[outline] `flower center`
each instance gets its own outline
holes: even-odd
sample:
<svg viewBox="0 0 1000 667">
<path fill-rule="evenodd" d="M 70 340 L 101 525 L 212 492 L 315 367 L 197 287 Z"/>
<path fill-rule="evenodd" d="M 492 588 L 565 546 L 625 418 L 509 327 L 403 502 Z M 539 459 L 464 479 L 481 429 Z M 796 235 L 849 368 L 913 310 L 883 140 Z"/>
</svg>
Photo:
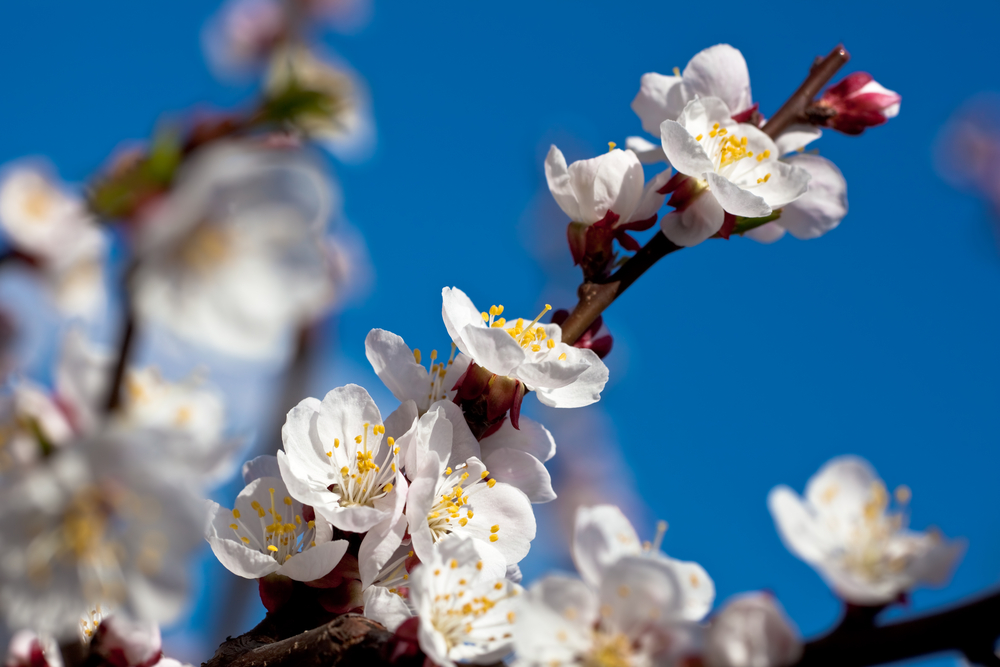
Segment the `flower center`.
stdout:
<svg viewBox="0 0 1000 667">
<path fill-rule="evenodd" d="M 270 500 L 270 508 L 265 508 L 256 500 L 252 501 L 251 506 L 257 513 L 260 524 L 260 533 L 248 529 L 241 519 L 241 512 L 237 509 L 232 510 L 234 522 L 230 527 L 243 544 L 270 556 L 279 563 L 284 563 L 294 555 L 315 546 L 315 521 L 304 522 L 299 514 L 294 512 L 292 498 L 286 495 L 283 499 L 280 514 L 275 504 L 275 488 L 269 488 Z M 265 523 L 269 513 L 271 523 Z M 263 542 L 258 536 L 263 536 Z"/>
<path fill-rule="evenodd" d="M 428 395 L 429 405 L 446 398 L 446 393 L 451 387 L 444 387 L 444 379 L 447 373 L 448 368 L 453 364 L 457 346 L 452 342 L 450 358 L 445 362 L 435 363 L 438 357 L 438 353 L 436 349 L 431 351 L 430 356 L 431 364 L 428 371 L 429 377 L 429 391 Z M 421 353 L 419 349 L 413 349 L 414 358 L 417 364 L 421 364 Z"/>
<path fill-rule="evenodd" d="M 893 553 L 889 543 L 905 525 L 907 516 L 902 512 L 887 512 L 889 497 L 885 486 L 880 482 L 875 482 L 872 487 L 871 498 L 864 506 L 862 522 L 856 526 L 849 539 L 848 547 L 843 556 L 845 566 L 870 581 L 875 581 L 887 575 L 899 572 L 905 568 L 909 558 L 907 553 Z M 905 505 L 910 500 L 910 490 L 903 485 L 897 489 L 895 495 L 899 505 Z"/>
<path fill-rule="evenodd" d="M 482 312 L 481 315 L 484 321 L 492 328 L 503 328 L 524 348 L 529 348 L 535 352 L 541 351 L 542 342 L 547 338 L 543 326 L 536 326 L 541 318 L 553 308 L 547 303 L 542 311 L 537 315 L 531 323 L 526 326 L 523 318 L 519 318 L 510 326 L 505 318 L 499 317 L 504 311 L 504 305 L 495 305 L 490 307 L 489 312 Z M 555 346 L 555 341 L 549 339 L 546 344 L 549 350 Z"/>
<path fill-rule="evenodd" d="M 45 221 L 49 216 L 53 207 L 53 193 L 45 186 L 39 185 L 28 192 L 23 201 L 23 211 L 28 218 L 33 222 L 38 223 Z"/>
<path fill-rule="evenodd" d="M 584 667 L 631 667 L 633 663 L 633 653 L 631 643 L 625 635 L 620 633 L 608 634 L 599 631 L 594 633 L 593 646 L 589 654 L 584 657 L 583 663 Z"/>
<path fill-rule="evenodd" d="M 460 473 L 449 468 L 444 471 L 445 478 L 438 488 L 439 498 L 429 513 L 427 519 L 435 543 L 459 527 L 464 528 L 475 516 L 470 500 L 470 495 L 495 487 L 496 479 L 489 479 L 489 470 L 483 470 L 480 474 L 465 490 L 462 486 L 471 475 L 467 469 Z M 489 542 L 498 542 L 500 526 L 498 524 L 491 527 Z"/>
<path fill-rule="evenodd" d="M 441 579 L 438 589 L 451 592 L 435 595 L 430 620 L 432 624 L 445 639 L 448 649 L 473 640 L 471 636 L 475 629 L 472 624 L 493 610 L 498 603 L 516 595 L 516 591 L 506 592 L 503 582 L 498 582 L 487 592 L 477 595 L 471 592 L 469 581 L 472 577 L 468 568 L 458 569 L 458 560 L 452 559 L 444 567 L 433 570 L 435 577 Z M 508 612 L 505 620 L 508 626 L 514 623 L 514 612 Z M 476 566 L 480 570 L 482 566 L 481 560 Z"/>
<path fill-rule="evenodd" d="M 734 182 L 756 167 L 760 163 L 772 157 L 769 149 L 757 154 L 748 147 L 748 140 L 746 136 L 740 137 L 730 134 L 728 129 L 721 127 L 719 123 L 715 123 L 707 136 L 700 134 L 694 138 L 700 143 L 715 166 L 715 172 Z M 768 181 L 770 177 L 770 172 L 764 176 L 756 179 L 756 183 L 760 184 Z"/>
<path fill-rule="evenodd" d="M 375 459 L 380 453 L 381 437 L 385 432 L 385 425 L 373 425 L 364 423 L 364 432 L 354 438 L 356 444 L 361 445 L 361 449 L 357 451 L 354 459 L 348 459 L 348 464 L 340 467 L 341 482 L 333 484 L 339 487 L 341 495 L 340 506 L 373 506 L 374 501 L 392 491 L 396 470 L 395 457 L 399 451 L 392 437 L 387 438 L 386 454 Z M 341 444 L 339 439 L 334 439 L 334 449 L 338 449 Z M 333 450 L 329 450 L 326 455 L 334 462 Z M 373 441 L 369 444 L 369 431 Z"/>
<path fill-rule="evenodd" d="M 203 223 L 193 230 L 183 242 L 178 251 L 181 261 L 189 267 L 199 271 L 208 271 L 216 266 L 230 255 L 231 241 L 229 234 L 217 225 Z"/>
</svg>

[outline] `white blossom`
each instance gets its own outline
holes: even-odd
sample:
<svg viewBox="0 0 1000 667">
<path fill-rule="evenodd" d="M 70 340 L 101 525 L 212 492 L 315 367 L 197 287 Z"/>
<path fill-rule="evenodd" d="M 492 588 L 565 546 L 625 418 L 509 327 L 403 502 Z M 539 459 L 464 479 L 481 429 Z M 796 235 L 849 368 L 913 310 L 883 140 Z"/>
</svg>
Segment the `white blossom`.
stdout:
<svg viewBox="0 0 1000 667">
<path fill-rule="evenodd" d="M 284 7 L 276 0 L 228 0 L 207 23 L 202 32 L 202 45 L 209 65 L 218 78 L 225 80 L 239 80 L 263 68 L 271 52 L 277 45 L 287 27 Z"/>
<path fill-rule="evenodd" d="M 429 557 L 412 570 L 405 595 L 377 586 L 369 588 L 365 594 L 365 615 L 394 630 L 409 617 L 419 617 L 418 641 L 423 652 L 437 665 L 453 667 L 457 661 L 484 664 L 497 662 L 510 652 L 513 640 L 513 625 L 516 619 L 515 603 L 522 590 L 520 586 L 505 578 L 489 574 L 472 541 L 454 535 L 438 544 Z"/>
<path fill-rule="evenodd" d="M 177 469 L 161 464 L 162 436 L 159 432 L 99 433 L 48 458 L 45 465 L 35 467 L 0 492 L 4 512 L 0 516 L 0 530 L 5 536 L 5 547 L 0 557 L 0 611 L 13 628 L 28 628 L 62 637 L 76 635 L 82 613 L 100 603 L 142 620 L 169 621 L 178 615 L 186 599 L 187 556 L 200 541 L 204 517 L 202 507 Z"/>
<path fill-rule="evenodd" d="M 104 658 L 109 663 L 118 667 L 151 667 L 158 664 L 162 657 L 162 640 L 158 623 L 146 621 L 135 621 L 115 613 L 100 623 L 91 645 L 91 652 Z"/>
<path fill-rule="evenodd" d="M 245 476 L 246 488 L 237 496 L 233 510 L 222 508 L 219 504 L 209 501 L 209 522 L 206 537 L 216 556 L 227 569 L 244 578 L 261 578 L 273 573 L 301 581 L 312 581 L 323 577 L 336 567 L 349 546 L 346 540 L 332 540 L 332 526 L 320 516 L 313 519 L 304 518 L 302 504 L 289 496 L 274 456 L 262 456 L 248 463 Z"/>
<path fill-rule="evenodd" d="M 498 317 L 503 311 L 503 306 L 493 306 L 490 313 L 479 311 L 465 293 L 458 289 L 445 287 L 443 291 L 443 319 L 453 342 L 477 364 L 492 373 L 522 382 L 524 386 L 536 392 L 541 402 L 552 407 L 581 407 L 597 402 L 608 378 L 608 369 L 594 351 L 574 347 L 561 342 L 561 326 L 537 323 L 549 309 L 548 305 L 530 324 L 521 318 L 508 320 Z"/>
<path fill-rule="evenodd" d="M 574 222 L 591 225 L 612 216 L 611 227 L 643 222 L 655 217 L 664 200 L 664 195 L 657 191 L 670 179 L 671 173 L 669 167 L 644 185 L 643 168 L 633 151 L 614 148 L 607 153 L 590 159 L 577 161 L 567 166 L 566 159 L 558 148 L 552 144 L 545 161 L 545 172 L 549 190 L 564 213 Z"/>
<path fill-rule="evenodd" d="M 58 644 L 51 636 L 45 635 L 40 636 L 31 630 L 20 630 L 13 635 L 8 646 L 6 658 L 4 663 L 5 667 L 63 667 L 64 663 Z"/>
<path fill-rule="evenodd" d="M 786 486 L 777 486 L 769 495 L 768 504 L 782 538 L 786 545 L 794 554 L 814 567 L 839 596 L 854 604 L 873 605 L 888 603 L 919 584 L 942 584 L 947 580 L 955 563 L 964 551 L 964 543 L 945 541 L 936 530 L 922 533 L 906 529 L 907 517 L 905 511 L 889 511 L 889 495 L 884 484 L 866 461 L 851 455 L 832 459 L 808 482 L 804 499 Z M 910 493 L 906 487 L 900 487 L 895 494 L 900 505 L 908 502 Z"/>
<path fill-rule="evenodd" d="M 293 330 L 320 316 L 338 293 L 323 236 L 334 198 L 332 184 L 315 159 L 298 149 L 271 149 L 244 143 L 221 143 L 202 150 L 179 174 L 173 191 L 137 225 L 135 248 L 141 262 L 134 278 L 137 311 L 183 338 L 237 356 L 263 359 L 281 355 Z"/>
<path fill-rule="evenodd" d="M 739 596 L 727 602 L 720 612 L 713 617 L 705 635 L 704 658 L 708 667 L 785 667 L 796 662 L 802 654 L 802 644 L 796 630 L 772 595 L 765 593 L 752 593 Z"/>
<path fill-rule="evenodd" d="M 10 165 L 0 184 L 0 222 L 12 245 L 38 262 L 43 280 L 51 290 L 55 303 L 60 310 L 69 315 L 89 316 L 105 304 L 102 267 L 107 244 L 104 234 L 88 211 L 82 198 L 71 192 L 54 177 L 46 165 L 26 163 Z"/>
<path fill-rule="evenodd" d="M 551 484 L 551 477 L 543 464 L 555 455 L 556 445 L 550 432 L 538 423 L 522 415 L 517 429 L 507 420 L 494 432 L 477 442 L 467 424 L 460 408 L 453 403 L 455 384 L 472 362 L 468 355 L 455 353 L 454 343 L 449 359 L 437 361 L 437 350 L 431 350 L 429 370 L 420 363 L 420 350 L 411 350 L 400 336 L 384 330 L 374 329 L 366 337 L 366 354 L 378 376 L 402 404 L 398 413 L 402 416 L 409 408 L 406 403 L 412 400 L 413 408 L 409 423 L 438 404 L 444 409 L 453 428 L 452 441 L 452 459 L 447 463 L 453 467 L 463 463 L 470 457 L 479 458 L 490 471 L 490 476 L 498 481 L 509 483 L 522 491 L 535 503 L 548 502 L 556 497 Z M 414 465 L 404 466 L 411 474 L 417 473 Z"/>
<path fill-rule="evenodd" d="M 576 514 L 572 553 L 577 569 L 585 581 L 595 587 L 599 586 L 606 570 L 614 566 L 619 559 L 626 556 L 632 556 L 652 558 L 672 568 L 683 599 L 682 618 L 691 621 L 701 621 L 711 609 L 715 594 L 714 582 L 699 564 L 670 558 L 659 550 L 666 528 L 666 522 L 660 522 L 655 540 L 651 543 L 641 543 L 634 528 L 618 507 L 611 505 L 600 505 L 592 507 L 579 507 Z"/>
<path fill-rule="evenodd" d="M 676 121 L 666 119 L 661 126 L 662 145 L 668 160 L 679 172 L 697 180 L 700 192 L 686 208 L 667 214 L 661 221 L 661 229 L 668 239 L 681 246 L 691 246 L 700 243 L 720 230 L 726 214 L 752 218 L 769 216 L 772 211 L 792 202 L 806 192 L 810 176 L 806 170 L 778 160 L 779 150 L 771 138 L 752 124 L 733 122 L 729 107 L 719 98 L 708 97 L 691 100 Z"/>
<path fill-rule="evenodd" d="M 0 474 L 23 470 L 37 463 L 40 459 L 67 444 L 74 435 L 72 427 L 64 411 L 53 397 L 43 388 L 28 380 L 18 379 L 11 384 L 9 391 L 0 397 Z"/>
</svg>

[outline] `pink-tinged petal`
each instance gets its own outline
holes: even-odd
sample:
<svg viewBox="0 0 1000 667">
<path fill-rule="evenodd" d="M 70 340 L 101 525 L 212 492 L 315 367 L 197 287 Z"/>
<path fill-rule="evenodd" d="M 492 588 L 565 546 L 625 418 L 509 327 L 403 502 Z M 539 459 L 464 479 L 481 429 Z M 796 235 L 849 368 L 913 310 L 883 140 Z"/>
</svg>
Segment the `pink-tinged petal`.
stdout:
<svg viewBox="0 0 1000 667">
<path fill-rule="evenodd" d="M 557 203 L 566 215 L 573 221 L 582 222 L 579 203 L 572 186 L 566 160 L 563 154 L 556 146 L 552 145 L 546 157 L 544 167 L 547 183 L 550 191 Z"/>
<path fill-rule="evenodd" d="M 793 124 L 774 140 L 779 155 L 784 155 L 803 148 L 813 141 L 821 137 L 822 133 L 821 129 L 813 125 L 797 124 Z"/>
<path fill-rule="evenodd" d="M 536 504 L 550 502 L 556 498 L 550 475 L 545 467 L 538 459 L 523 451 L 505 448 L 495 448 L 485 457 L 484 462 L 490 471 L 490 476 L 500 482 L 504 482 L 518 489 L 526 495 L 531 503 Z"/>
<path fill-rule="evenodd" d="M 748 68 L 740 51 L 727 44 L 720 44 L 705 49 L 694 56 L 684 70 L 682 76 L 685 87 L 690 97 L 716 97 L 722 99 L 734 114 L 753 106 Z"/>
<path fill-rule="evenodd" d="M 316 511 L 336 527 L 344 531 L 358 533 L 367 532 L 385 518 L 388 512 L 372 507 L 362 506 L 340 507 L 316 506 Z"/>
<path fill-rule="evenodd" d="M 778 224 L 799 239 L 817 238 L 837 227 L 848 212 L 847 193 L 847 184 L 840 170 L 830 161 L 820 156 L 803 154 L 788 158 L 788 162 L 808 172 L 811 176 L 806 193 L 783 208 Z"/>
<path fill-rule="evenodd" d="M 467 349 L 462 351 L 467 353 L 481 366 L 493 373 L 503 376 L 508 375 L 524 361 L 525 353 L 521 347 L 504 328 L 490 328 L 467 325 L 461 332 L 461 339 Z"/>
<path fill-rule="evenodd" d="M 626 223 L 654 218 L 663 204 L 665 194 L 660 191 L 672 177 L 672 171 L 669 167 L 653 177 L 645 186 L 638 205 Z"/>
<path fill-rule="evenodd" d="M 725 212 L 711 192 L 704 192 L 680 212 L 675 211 L 663 217 L 660 222 L 661 230 L 668 239 L 679 246 L 688 247 L 694 246 L 713 236 L 721 228 L 724 221 Z"/>
<path fill-rule="evenodd" d="M 556 454 L 556 444 L 552 435 L 546 428 L 539 423 L 526 417 L 522 416 L 520 420 L 520 428 L 516 429 L 506 422 L 493 434 L 483 439 L 479 444 L 485 458 L 497 449 L 508 448 L 522 451 L 543 462 L 551 459 Z"/>
<path fill-rule="evenodd" d="M 631 136 L 626 138 L 625 146 L 627 150 L 634 152 L 642 164 L 654 164 L 666 161 L 666 157 L 660 145 L 651 142 L 644 138 L 640 137 Z M 656 125 L 658 131 L 659 124 Z"/>
<path fill-rule="evenodd" d="M 760 243 L 767 244 L 773 243 L 781 239 L 786 233 L 785 229 L 775 222 L 770 222 L 745 232 L 743 236 L 750 238 Z M 787 212 L 783 210 L 782 217 Z"/>
<path fill-rule="evenodd" d="M 671 165 L 681 173 L 701 179 L 705 174 L 714 171 L 714 165 L 702 147 L 692 134 L 677 122 L 668 120 L 661 125 L 661 139 L 663 151 Z"/>
<path fill-rule="evenodd" d="M 348 542 L 344 540 L 336 540 L 315 546 L 291 557 L 277 570 L 277 574 L 283 575 L 297 581 L 307 582 L 322 578 L 337 566 L 348 547 Z"/>
<path fill-rule="evenodd" d="M 762 197 L 740 187 L 723 177 L 713 172 L 706 175 L 710 188 L 709 196 L 714 196 L 724 211 L 735 215 L 747 217 L 764 217 L 771 213 L 772 209 Z"/>
<path fill-rule="evenodd" d="M 381 329 L 372 329 L 365 339 L 366 355 L 377 375 L 399 401 L 411 400 L 426 406 L 428 389 L 430 381 L 427 369 L 416 362 L 413 352 L 399 335 Z"/>
<path fill-rule="evenodd" d="M 457 288 L 444 287 L 442 291 L 442 313 L 444 322 L 449 335 L 457 345 L 460 341 L 460 335 L 465 327 L 471 325 L 485 328 L 485 323 L 482 319 L 481 313 L 464 292 Z"/>
<path fill-rule="evenodd" d="M 639 116 L 643 129 L 650 134 L 657 135 L 661 124 L 664 120 L 675 120 L 683 104 L 677 110 L 672 112 L 669 103 L 671 90 L 681 82 L 681 77 L 675 76 L 668 76 L 652 72 L 642 75 L 640 82 L 640 90 L 631 103 L 632 110 Z"/>
</svg>

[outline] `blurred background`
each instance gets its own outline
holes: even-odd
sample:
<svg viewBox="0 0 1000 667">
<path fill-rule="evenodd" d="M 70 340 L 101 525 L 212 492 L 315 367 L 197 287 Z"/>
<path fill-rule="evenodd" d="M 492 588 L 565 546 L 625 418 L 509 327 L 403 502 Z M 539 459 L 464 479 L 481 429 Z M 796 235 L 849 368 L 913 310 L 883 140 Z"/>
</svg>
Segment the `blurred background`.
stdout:
<svg viewBox="0 0 1000 667">
<path fill-rule="evenodd" d="M 819 240 L 761 245 L 747 239 L 713 240 L 662 260 L 605 314 L 615 342 L 604 400 L 586 409 L 561 412 L 527 400 L 524 410 L 554 431 L 560 452 L 550 463 L 559 500 L 539 508 L 539 536 L 522 565 L 527 582 L 551 569 L 572 570 L 567 537 L 576 503 L 617 502 L 648 539 L 658 518 L 670 522 L 663 549 L 672 556 L 701 563 L 715 580 L 719 601 L 744 590 L 771 589 L 807 637 L 834 623 L 840 605 L 815 573 L 783 548 L 764 503 L 769 488 L 784 482 L 799 490 L 823 462 L 838 454 L 857 453 L 871 461 L 891 488 L 904 482 L 913 490 L 912 525 L 968 539 L 970 548 L 948 588 L 917 591 L 910 606 L 917 611 L 992 587 L 1000 576 L 1000 344 L 1000 257 L 993 221 L 1000 184 L 1000 104 L 986 93 L 998 90 L 995 31 L 1000 5 L 980 2 L 953 13 L 848 2 L 748 9 L 747 4 L 614 3 L 557 0 L 483 5 L 364 4 L 324 40 L 328 49 L 366 81 L 374 120 L 362 145 L 329 160 L 344 197 L 335 232 L 350 259 L 346 299 L 314 332 L 303 392 L 314 397 L 348 381 L 364 385 L 387 415 L 396 404 L 364 359 L 364 337 L 373 326 L 391 329 L 416 348 L 448 348 L 440 316 L 442 286 L 457 285 L 478 304 L 503 303 L 511 313 L 535 314 L 544 303 L 571 308 L 579 278 L 565 246 L 565 218 L 548 193 L 541 164 L 550 144 L 557 143 L 570 161 L 592 156 L 642 130 L 629 106 L 645 71 L 668 73 L 707 46 L 726 41 L 744 52 L 754 96 L 769 116 L 800 83 L 813 59 L 843 41 L 853 58 L 841 74 L 863 69 L 904 97 L 899 117 L 856 138 L 828 132 L 815 146 L 847 177 L 850 212 L 840 227 Z M 254 96 L 253 84 L 218 79 L 205 60 L 201 29 L 218 9 L 215 2 L 74 3 L 63 1 L 10 4 L 0 52 L 0 80 L 8 92 L 0 110 L 0 161 L 46 155 L 67 181 L 84 182 L 122 142 L 145 137 L 172 112 L 235 107 Z M 256 451 L 276 451 L 285 359 L 252 363 L 177 345 L 146 358 L 177 378 L 202 365 L 227 396 L 231 432 L 256 434 Z M 234 593 L 233 578 L 206 549 L 197 569 L 201 592 L 185 621 L 165 632 L 167 654 L 197 663 L 209 657 L 223 637 L 248 630 L 264 613 L 254 588 Z M 21 323 L 21 371 L 45 382 L 55 347 L 54 315 L 39 305 L 25 277 L 6 269 L 0 276 L 0 297 Z M 226 506 L 243 484 L 233 482 L 213 495 Z M 92 334 L 111 342 L 116 330 L 96 327 Z"/>
</svg>

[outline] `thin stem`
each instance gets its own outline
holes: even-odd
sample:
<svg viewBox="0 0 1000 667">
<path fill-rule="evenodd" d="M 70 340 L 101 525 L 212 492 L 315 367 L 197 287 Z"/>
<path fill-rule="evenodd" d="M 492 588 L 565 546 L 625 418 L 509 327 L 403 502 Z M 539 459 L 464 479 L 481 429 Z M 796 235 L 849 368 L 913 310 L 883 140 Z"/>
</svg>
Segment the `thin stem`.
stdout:
<svg viewBox="0 0 1000 667">
<path fill-rule="evenodd" d="M 842 45 L 838 45 L 824 58 L 813 64 L 807 77 L 796 91 L 768 121 L 761 129 L 772 138 L 775 138 L 789 126 L 803 118 L 806 106 L 810 104 L 819 92 L 832 78 L 841 67 L 850 59 L 850 55 Z"/>
<path fill-rule="evenodd" d="M 136 329 L 136 319 L 132 299 L 131 287 L 130 283 L 136 266 L 132 265 L 126 271 L 123 281 L 123 297 L 124 309 L 122 330 L 111 381 L 108 386 L 108 391 L 105 402 L 105 412 L 110 415 L 120 407 L 122 386 L 134 345 Z"/>
</svg>

